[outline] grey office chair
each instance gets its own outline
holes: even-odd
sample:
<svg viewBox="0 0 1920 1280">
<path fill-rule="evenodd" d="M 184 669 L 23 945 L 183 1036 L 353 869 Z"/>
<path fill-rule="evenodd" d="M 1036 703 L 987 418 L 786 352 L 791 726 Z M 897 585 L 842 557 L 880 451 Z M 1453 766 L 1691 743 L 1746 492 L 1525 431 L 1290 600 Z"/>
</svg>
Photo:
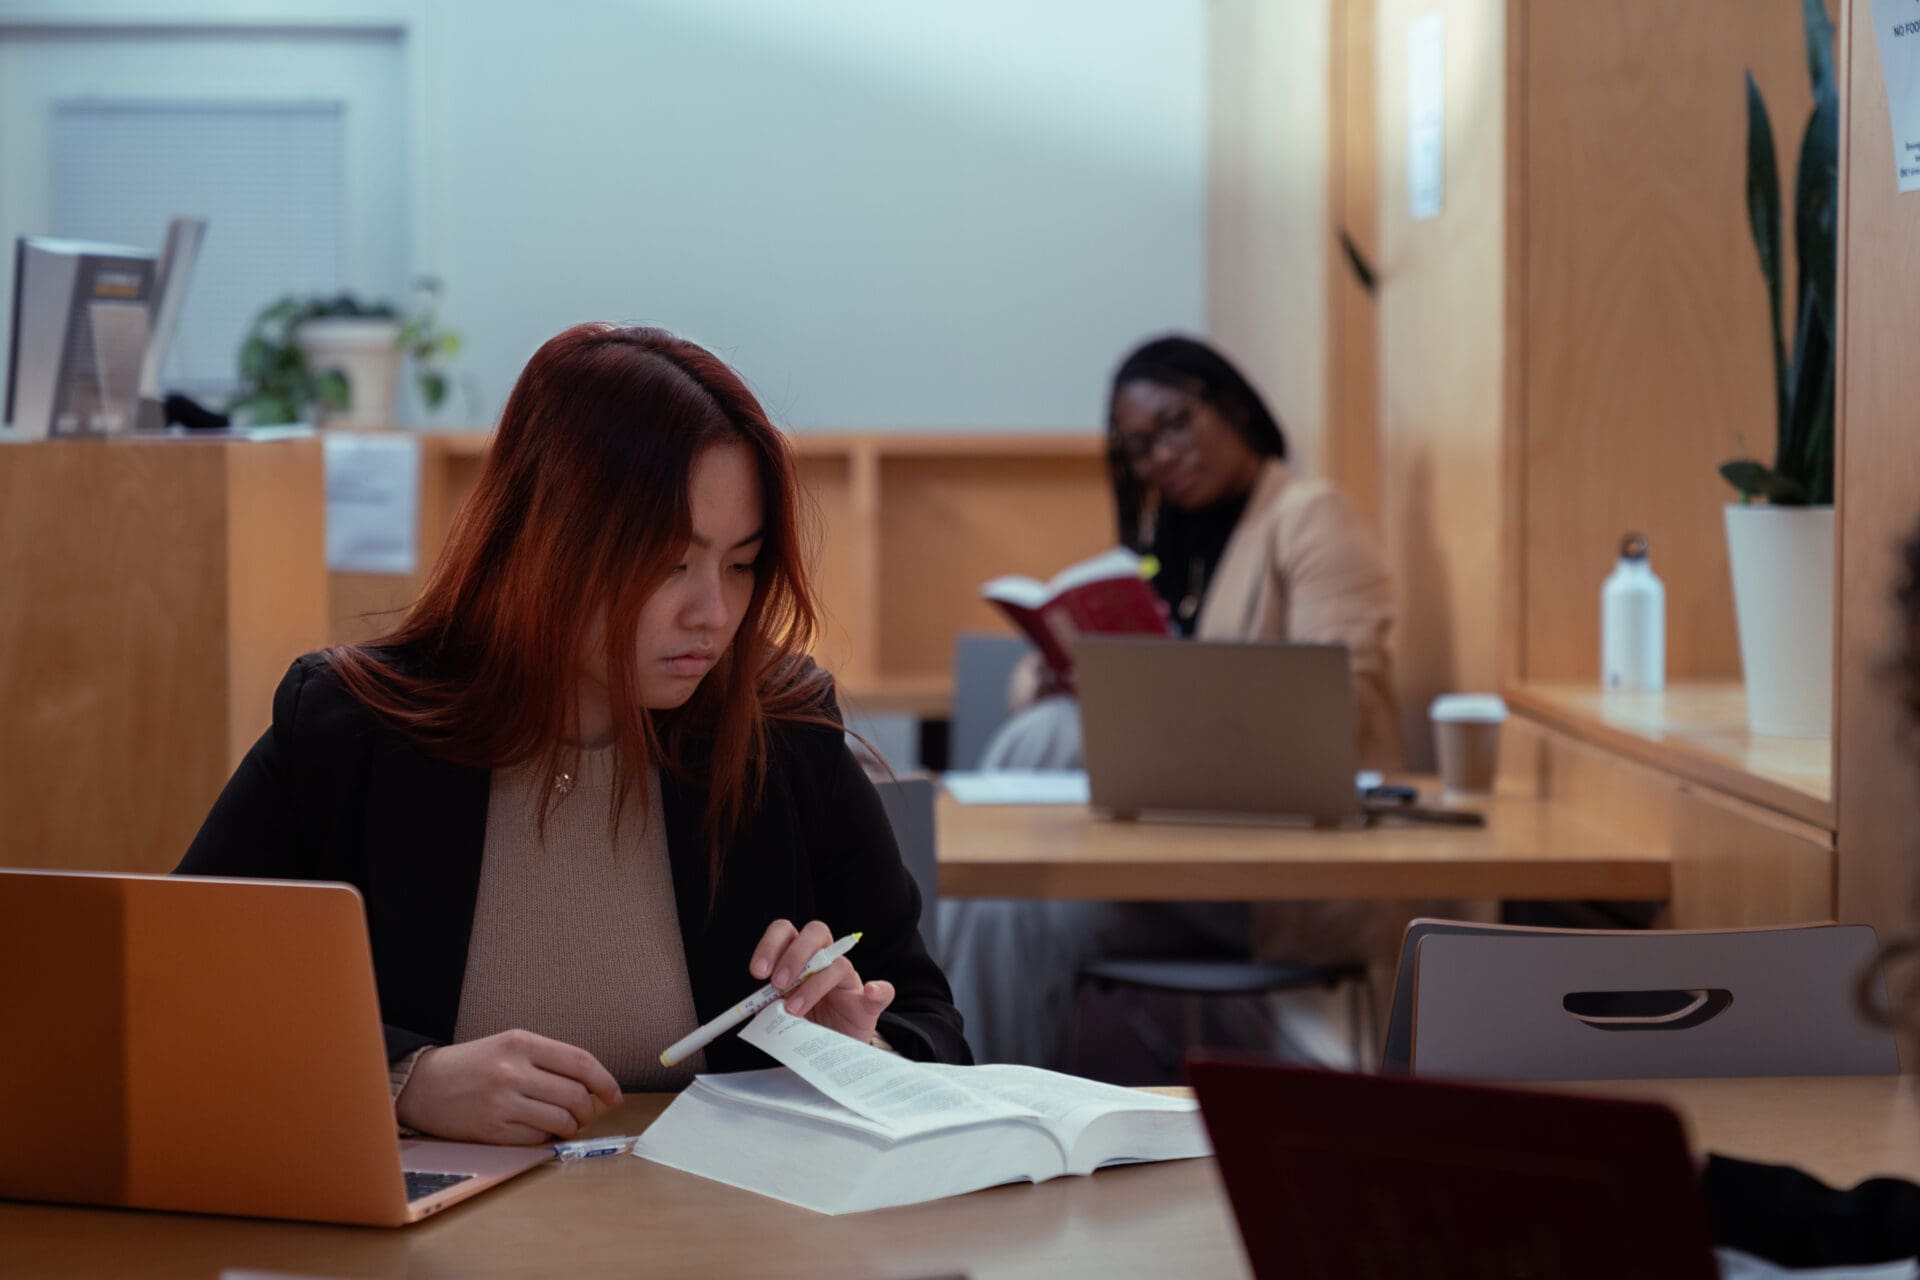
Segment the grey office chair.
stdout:
<svg viewBox="0 0 1920 1280">
<path fill-rule="evenodd" d="M 1496 935 L 1514 931 L 1518 926 L 1493 926 L 1428 918 L 1418 918 L 1410 921 L 1404 933 L 1389 1005 L 1388 1022 L 1383 1042 L 1380 1067 L 1383 1073 L 1407 1073 L 1411 1071 L 1414 969 L 1420 939 L 1437 934 Z"/>
<path fill-rule="evenodd" d="M 938 871 L 935 834 L 934 781 L 924 775 L 895 779 L 876 779 L 875 784 L 885 809 L 904 863 L 919 890 L 921 898 L 920 934 L 931 953 L 939 955 L 938 922 Z"/>
<path fill-rule="evenodd" d="M 949 721 L 948 768 L 967 771 L 977 767 L 987 743 L 1009 714 L 1007 691 L 1015 666 L 1034 649 L 1024 637 L 966 631 L 955 637 L 953 693 Z"/>
<path fill-rule="evenodd" d="M 1369 1061 L 1376 1010 L 1366 965 L 1358 962 L 1334 964 L 1271 964 L 1233 957 L 1121 957 L 1094 961 L 1081 969 L 1078 981 L 1105 993 L 1154 992 L 1181 997 L 1185 1014 L 1187 1051 L 1203 1047 L 1205 1000 L 1228 997 L 1261 997 L 1314 988 L 1330 990 L 1348 982 L 1351 1002 L 1352 1050 L 1355 1068 L 1362 1068 Z M 1169 1079 L 1179 1079 L 1182 1053 L 1136 1005 L 1127 1015 L 1127 1024 L 1136 1039 L 1157 1059 Z"/>
<path fill-rule="evenodd" d="M 1563 931 L 1503 928 L 1409 930 L 1413 985 L 1408 1045 L 1414 1073 L 1508 1080 L 1542 1080 L 1804 1075 L 1893 1074 L 1900 1068 L 1892 1032 L 1867 1020 L 1855 1007 L 1856 979 L 1879 949 L 1870 927 L 1815 924 L 1767 928 L 1687 931 Z"/>
</svg>

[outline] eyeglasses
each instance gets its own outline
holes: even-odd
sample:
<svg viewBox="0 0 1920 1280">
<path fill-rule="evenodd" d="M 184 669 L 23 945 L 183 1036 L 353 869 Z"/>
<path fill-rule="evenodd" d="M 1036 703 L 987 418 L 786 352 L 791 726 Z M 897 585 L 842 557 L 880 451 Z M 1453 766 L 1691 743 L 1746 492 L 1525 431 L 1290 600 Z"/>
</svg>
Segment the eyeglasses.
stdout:
<svg viewBox="0 0 1920 1280">
<path fill-rule="evenodd" d="M 1190 401 L 1177 408 L 1162 414 L 1150 430 L 1138 433 L 1115 432 L 1118 452 L 1129 464 L 1137 467 L 1146 463 L 1163 441 L 1173 450 L 1183 449 L 1190 443 L 1196 405 Z"/>
</svg>

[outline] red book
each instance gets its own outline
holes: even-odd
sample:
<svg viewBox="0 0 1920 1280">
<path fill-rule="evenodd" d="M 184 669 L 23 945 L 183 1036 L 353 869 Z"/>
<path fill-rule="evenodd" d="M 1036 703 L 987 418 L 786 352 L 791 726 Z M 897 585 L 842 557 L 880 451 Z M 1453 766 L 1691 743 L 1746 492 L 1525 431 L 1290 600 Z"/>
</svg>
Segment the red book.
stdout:
<svg viewBox="0 0 1920 1280">
<path fill-rule="evenodd" d="M 1023 576 L 1000 577 L 985 583 L 981 595 L 999 606 L 1033 642 L 1062 688 L 1072 691 L 1073 645 L 1079 635 L 1166 635 L 1172 633 L 1164 607 L 1145 576 L 1145 561 L 1126 548 L 1115 548 L 1064 569 L 1045 583 Z"/>
</svg>

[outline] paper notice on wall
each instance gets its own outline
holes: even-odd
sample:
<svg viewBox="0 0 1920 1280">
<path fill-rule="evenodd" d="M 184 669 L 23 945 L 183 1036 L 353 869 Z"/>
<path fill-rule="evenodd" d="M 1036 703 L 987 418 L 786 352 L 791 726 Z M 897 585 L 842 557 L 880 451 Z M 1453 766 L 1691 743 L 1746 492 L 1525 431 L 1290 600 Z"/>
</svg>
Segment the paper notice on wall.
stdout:
<svg viewBox="0 0 1920 1280">
<path fill-rule="evenodd" d="M 1902 193 L 1920 190 L 1920 4 L 1913 0 L 1872 0 L 1873 23 L 1889 102 L 1898 189 Z"/>
<path fill-rule="evenodd" d="M 1444 37 L 1443 14 L 1437 10 L 1414 19 L 1408 27 L 1408 180 L 1411 217 L 1416 220 L 1434 218 L 1442 211 L 1444 192 Z"/>
<path fill-rule="evenodd" d="M 325 439 L 327 569 L 337 572 L 412 574 L 418 567 L 418 502 L 421 468 L 420 442 L 404 435 L 328 434 Z"/>
</svg>

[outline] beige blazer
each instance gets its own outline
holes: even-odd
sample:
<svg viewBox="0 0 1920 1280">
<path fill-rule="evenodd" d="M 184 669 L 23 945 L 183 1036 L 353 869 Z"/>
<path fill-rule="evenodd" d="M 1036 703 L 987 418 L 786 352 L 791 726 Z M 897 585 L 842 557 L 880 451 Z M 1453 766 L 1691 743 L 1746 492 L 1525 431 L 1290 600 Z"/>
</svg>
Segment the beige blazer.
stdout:
<svg viewBox="0 0 1920 1280">
<path fill-rule="evenodd" d="M 1338 489 L 1323 480 L 1294 478 L 1284 463 L 1266 462 L 1208 587 L 1195 630 L 1196 639 L 1280 641 L 1345 645 L 1349 651 L 1358 715 L 1358 750 L 1361 767 L 1388 770 L 1401 768 L 1402 756 L 1388 645 L 1395 613 L 1390 579 L 1372 537 L 1354 506 Z"/>
<path fill-rule="evenodd" d="M 1196 638 L 1214 640 L 1274 640 L 1345 645 L 1349 651 L 1357 709 L 1357 751 L 1360 767 L 1393 771 L 1403 764 L 1388 645 L 1394 612 L 1390 580 L 1372 538 L 1350 501 L 1328 482 L 1293 478 L 1283 462 L 1265 463 L 1244 512 L 1231 533 L 1195 624 Z M 1005 767 L 1078 767 L 1080 753 L 1077 720 L 1071 726 L 1048 722 L 1021 724 L 988 752 Z M 1018 664 L 1009 682 L 1009 707 L 1022 715 L 1039 694 L 1043 665 L 1036 654 Z"/>
</svg>

